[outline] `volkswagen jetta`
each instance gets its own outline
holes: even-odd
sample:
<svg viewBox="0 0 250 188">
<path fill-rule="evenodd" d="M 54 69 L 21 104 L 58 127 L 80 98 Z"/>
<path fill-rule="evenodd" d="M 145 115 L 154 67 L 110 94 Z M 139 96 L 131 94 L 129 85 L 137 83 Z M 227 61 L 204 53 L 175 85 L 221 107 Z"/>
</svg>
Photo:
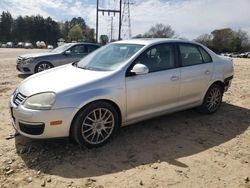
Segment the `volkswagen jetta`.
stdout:
<svg viewBox="0 0 250 188">
<path fill-rule="evenodd" d="M 17 87 L 10 100 L 10 107 L 13 120 L 13 125 L 18 132 L 27 137 L 36 138 L 73 137 L 78 143 L 91 147 L 98 146 L 108 141 L 120 125 L 126 125 L 157 116 L 190 108 L 197 107 L 203 112 L 208 114 L 216 112 L 221 105 L 223 94 L 230 86 L 233 75 L 233 64 L 232 60 L 220 57 L 201 44 L 181 40 L 163 39 L 136 39 L 132 40 L 115 42 L 98 49 L 87 56 L 77 63 L 70 64 L 36 74 L 26 79 Z"/>
</svg>

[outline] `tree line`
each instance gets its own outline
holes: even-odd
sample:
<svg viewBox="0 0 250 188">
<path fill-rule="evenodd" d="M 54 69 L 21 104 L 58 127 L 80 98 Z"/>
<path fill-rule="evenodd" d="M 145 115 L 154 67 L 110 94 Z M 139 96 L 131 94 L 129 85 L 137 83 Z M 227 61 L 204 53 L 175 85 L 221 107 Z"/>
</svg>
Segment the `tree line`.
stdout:
<svg viewBox="0 0 250 188">
<path fill-rule="evenodd" d="M 34 44 L 37 41 L 43 41 L 47 44 L 51 44 L 56 45 L 59 38 L 64 38 L 68 43 L 74 40 L 95 41 L 94 34 L 94 29 L 91 28 L 86 24 L 84 19 L 80 17 L 75 17 L 70 20 L 72 21 L 58 22 L 49 17 L 45 18 L 39 15 L 33 16 L 18 16 L 15 20 L 9 12 L 3 11 L 0 17 L 0 42 L 5 43 L 10 41 L 15 43 L 20 42 L 30 42 Z"/>
<path fill-rule="evenodd" d="M 206 46 L 211 49 L 215 52 L 217 53 L 232 52 L 243 52 L 250 51 L 250 40 L 248 35 L 246 31 L 240 30 L 236 31 L 231 29 L 232 28 L 225 28 L 221 29 L 217 29 L 213 31 L 209 34 L 204 34 L 193 40 Z M 155 24 L 157 25 L 151 27 L 148 31 L 143 34 L 136 35 L 134 38 L 180 38 L 172 28 L 170 25 L 159 24 Z"/>
<path fill-rule="evenodd" d="M 50 17 L 44 18 L 40 15 L 32 16 L 18 16 L 15 20 L 9 12 L 3 11 L 0 17 L 0 43 L 5 43 L 10 41 L 15 43 L 19 42 L 30 42 L 34 44 L 38 41 L 43 41 L 47 44 L 51 44 L 56 45 L 60 37 L 67 41 L 65 42 L 78 41 L 80 40 L 94 42 L 95 40 L 94 29 L 89 27 L 86 23 L 84 19 L 80 17 L 75 17 L 68 21 L 62 22 L 58 22 L 54 20 Z M 217 29 L 213 31 L 209 34 L 204 34 L 193 40 L 200 43 L 201 43 L 208 47 L 217 53 L 230 52 L 241 52 L 250 51 L 250 40 L 248 35 L 246 31 L 240 30 L 236 31 L 229 28 L 224 28 L 222 29 Z M 160 24 L 156 24 L 143 34 L 136 35 L 134 38 L 181 38 L 177 36 L 175 30 L 169 25 Z M 107 35 L 100 35 L 100 42 L 104 44 L 108 42 L 109 40 Z"/>
<path fill-rule="evenodd" d="M 213 31 L 209 34 L 204 34 L 198 37 L 195 41 L 201 43 L 218 53 L 231 52 L 243 52 L 250 51 L 250 40 L 248 35 L 246 31 L 241 30 L 241 29 L 237 31 L 233 30 L 230 28 L 225 28 L 221 29 L 217 29 Z"/>
</svg>

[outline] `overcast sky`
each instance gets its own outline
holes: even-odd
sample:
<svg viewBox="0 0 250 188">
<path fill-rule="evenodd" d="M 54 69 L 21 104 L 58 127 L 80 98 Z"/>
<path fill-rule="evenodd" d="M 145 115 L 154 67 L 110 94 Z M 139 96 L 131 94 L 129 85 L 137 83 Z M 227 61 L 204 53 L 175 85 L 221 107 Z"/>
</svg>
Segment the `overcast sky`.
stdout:
<svg viewBox="0 0 250 188">
<path fill-rule="evenodd" d="M 134 3 L 131 7 L 131 13 L 132 35 L 134 36 L 141 33 L 145 33 L 151 26 L 159 23 L 168 24 L 172 26 L 178 36 L 189 39 L 193 39 L 204 33 L 209 33 L 215 29 L 230 27 L 235 30 L 241 29 L 247 31 L 250 36 L 250 0 L 130 0 Z M 49 16 L 58 21 L 71 20 L 72 17 L 79 16 L 83 17 L 91 27 L 95 28 L 96 10 L 96 0 L 0 0 L 0 11 L 9 11 L 15 18 L 19 15 L 34 15 L 39 14 L 45 17 Z M 110 34 L 110 26 L 107 20 L 111 18 L 107 16 L 103 16 L 100 12 L 100 34 Z M 100 0 L 100 6 L 106 8 L 113 5 L 117 7 L 117 3 L 113 4 L 116 0 Z M 116 25 L 118 16 L 117 14 L 114 19 L 114 24 Z M 115 27 L 115 31 L 117 31 L 117 27 Z"/>
</svg>

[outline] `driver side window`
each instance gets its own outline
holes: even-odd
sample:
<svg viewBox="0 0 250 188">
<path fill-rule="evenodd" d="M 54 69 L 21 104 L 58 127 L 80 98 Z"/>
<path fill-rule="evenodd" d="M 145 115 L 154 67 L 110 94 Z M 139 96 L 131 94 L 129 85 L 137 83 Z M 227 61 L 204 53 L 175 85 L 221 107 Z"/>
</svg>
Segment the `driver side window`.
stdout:
<svg viewBox="0 0 250 188">
<path fill-rule="evenodd" d="M 77 45 L 75 46 L 74 46 L 71 48 L 70 49 L 71 54 L 80 54 L 87 53 L 87 49 L 85 45 Z"/>
<path fill-rule="evenodd" d="M 170 69 L 175 67 L 174 58 L 173 45 L 169 44 L 161 44 L 152 47 L 144 52 L 140 55 L 136 62 L 137 63 L 143 64 L 147 66 L 149 70 L 149 72 L 153 72 Z"/>
</svg>

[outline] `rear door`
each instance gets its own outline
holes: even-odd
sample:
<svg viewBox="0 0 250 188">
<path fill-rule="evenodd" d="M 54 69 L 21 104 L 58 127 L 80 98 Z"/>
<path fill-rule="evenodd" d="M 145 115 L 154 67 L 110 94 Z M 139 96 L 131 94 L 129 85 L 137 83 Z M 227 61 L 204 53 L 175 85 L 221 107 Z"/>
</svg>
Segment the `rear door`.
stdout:
<svg viewBox="0 0 250 188">
<path fill-rule="evenodd" d="M 201 101 L 208 84 L 212 77 L 213 71 L 213 64 L 211 56 L 201 47 L 197 45 L 193 44 L 183 43 L 178 44 L 180 62 L 181 62 L 180 74 L 181 74 L 180 97 L 180 102 L 181 106 L 186 106 L 184 105 L 191 106 L 196 104 Z"/>
</svg>

